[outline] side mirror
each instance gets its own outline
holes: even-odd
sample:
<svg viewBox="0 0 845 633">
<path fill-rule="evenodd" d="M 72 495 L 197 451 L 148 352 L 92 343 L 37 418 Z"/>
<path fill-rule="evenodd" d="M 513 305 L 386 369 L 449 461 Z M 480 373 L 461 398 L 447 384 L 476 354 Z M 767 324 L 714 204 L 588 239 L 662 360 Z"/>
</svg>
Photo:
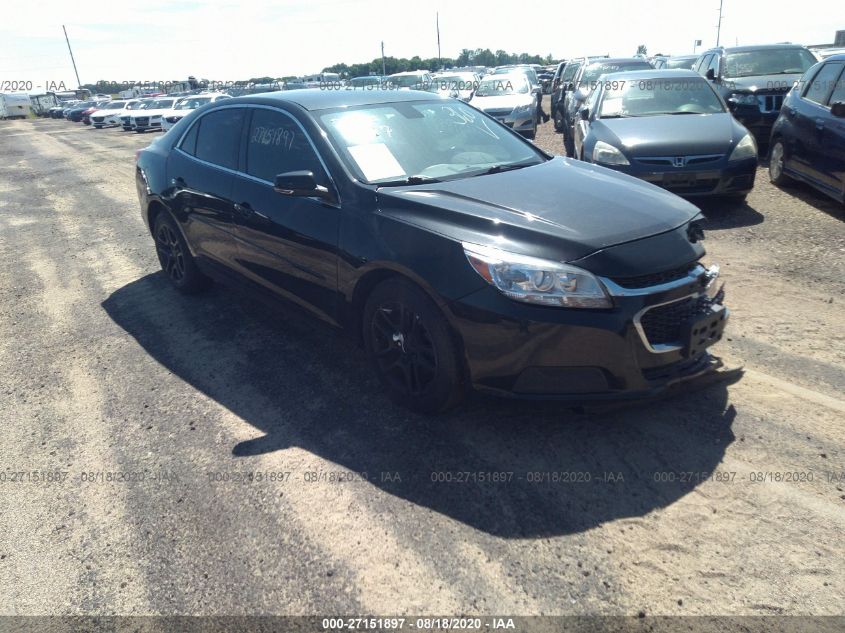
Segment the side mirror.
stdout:
<svg viewBox="0 0 845 633">
<path fill-rule="evenodd" d="M 736 109 L 737 105 L 735 100 L 733 99 L 727 99 L 726 103 L 728 108 L 730 112 L 734 112 Z"/>
<path fill-rule="evenodd" d="M 710 68 L 706 71 L 705 78 L 711 81 L 715 81 L 715 73 L 713 69 Z"/>
<path fill-rule="evenodd" d="M 831 112 L 832 116 L 841 118 L 845 118 L 845 102 L 836 102 L 831 105 Z"/>
<path fill-rule="evenodd" d="M 580 109 L 578 113 L 581 120 L 588 121 L 590 116 L 590 112 L 588 107 L 584 107 Z"/>
<path fill-rule="evenodd" d="M 326 187 L 322 186 L 317 183 L 313 172 L 309 171 L 295 171 L 279 174 L 275 177 L 274 190 L 279 194 L 292 197 L 317 197 L 331 201 L 333 199 L 329 191 Z"/>
<path fill-rule="evenodd" d="M 574 95 L 575 100 L 579 102 L 583 102 L 587 100 L 589 96 L 589 91 L 582 87 L 577 90 Z"/>
</svg>

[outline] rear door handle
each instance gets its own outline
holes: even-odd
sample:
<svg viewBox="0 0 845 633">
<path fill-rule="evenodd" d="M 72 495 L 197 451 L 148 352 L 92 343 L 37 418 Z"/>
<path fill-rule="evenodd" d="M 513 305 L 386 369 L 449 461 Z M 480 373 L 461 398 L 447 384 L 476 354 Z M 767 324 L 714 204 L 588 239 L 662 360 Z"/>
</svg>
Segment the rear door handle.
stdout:
<svg viewBox="0 0 845 633">
<path fill-rule="evenodd" d="M 825 122 L 822 118 L 817 118 L 815 121 L 815 126 L 817 130 L 823 130 L 825 127 Z"/>
<path fill-rule="evenodd" d="M 245 202 L 241 203 L 234 203 L 234 210 L 237 215 L 244 217 L 248 217 L 254 214 L 253 210 L 249 203 Z"/>
</svg>

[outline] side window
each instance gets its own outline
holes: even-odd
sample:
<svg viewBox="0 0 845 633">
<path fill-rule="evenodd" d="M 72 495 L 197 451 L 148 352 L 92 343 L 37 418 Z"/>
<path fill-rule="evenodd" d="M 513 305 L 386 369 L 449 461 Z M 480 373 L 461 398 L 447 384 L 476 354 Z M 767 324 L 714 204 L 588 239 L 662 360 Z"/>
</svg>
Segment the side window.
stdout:
<svg viewBox="0 0 845 633">
<path fill-rule="evenodd" d="M 717 53 L 712 55 L 705 72 L 712 69 L 715 77 L 720 77 L 720 67 L 721 55 Z"/>
<path fill-rule="evenodd" d="M 842 74 L 836 82 L 834 89 L 829 99 L 828 103 L 832 105 L 833 104 L 839 102 L 845 102 L 845 70 L 843 70 Z"/>
<path fill-rule="evenodd" d="M 236 169 L 238 161 L 238 152 L 244 114 L 243 108 L 229 108 L 210 112 L 201 118 L 196 143 L 196 150 L 194 155 L 199 159 L 230 169 Z"/>
<path fill-rule="evenodd" d="M 845 64 L 841 62 L 825 63 L 805 89 L 803 97 L 808 100 L 821 105 L 826 105 L 828 96 L 833 92 L 835 81 L 841 73 Z"/>
<path fill-rule="evenodd" d="M 195 122 L 185 136 L 180 145 L 180 149 L 193 156 L 196 152 L 196 142 L 200 125 L 200 122 Z"/>
<path fill-rule="evenodd" d="M 271 182 L 275 180 L 276 175 L 287 172 L 308 170 L 313 172 L 318 182 L 324 180 L 324 172 L 318 157 L 305 134 L 292 118 L 278 111 L 256 108 L 253 112 L 249 133 L 247 138 L 246 167 L 247 174 Z"/>
<path fill-rule="evenodd" d="M 693 69 L 696 72 L 703 75 L 707 65 L 706 65 L 709 60 L 709 55 L 704 55 L 698 59 L 695 63 Z"/>
</svg>

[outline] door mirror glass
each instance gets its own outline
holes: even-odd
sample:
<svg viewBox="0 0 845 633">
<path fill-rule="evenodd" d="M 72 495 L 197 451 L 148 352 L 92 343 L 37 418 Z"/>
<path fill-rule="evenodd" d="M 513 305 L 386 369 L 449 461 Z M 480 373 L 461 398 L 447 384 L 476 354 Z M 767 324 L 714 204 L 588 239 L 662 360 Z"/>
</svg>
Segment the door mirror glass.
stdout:
<svg viewBox="0 0 845 633">
<path fill-rule="evenodd" d="M 710 68 L 706 71 L 705 77 L 709 80 L 712 81 L 716 80 L 715 79 L 715 73 L 714 69 Z"/>
<path fill-rule="evenodd" d="M 832 104 L 831 105 L 831 112 L 832 116 L 841 118 L 845 118 L 845 102 L 837 102 Z"/>
<path fill-rule="evenodd" d="M 589 120 L 590 114 L 589 108 L 588 107 L 584 107 L 579 110 L 579 113 L 580 119 L 585 121 Z"/>
</svg>

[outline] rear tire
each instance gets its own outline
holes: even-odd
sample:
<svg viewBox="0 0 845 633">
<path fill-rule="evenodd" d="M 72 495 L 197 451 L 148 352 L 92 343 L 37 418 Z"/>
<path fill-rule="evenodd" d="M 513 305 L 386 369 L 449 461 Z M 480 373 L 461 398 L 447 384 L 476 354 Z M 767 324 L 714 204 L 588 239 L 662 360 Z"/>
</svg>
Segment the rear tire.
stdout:
<svg viewBox="0 0 845 633">
<path fill-rule="evenodd" d="M 201 273 L 175 221 L 168 212 L 161 211 L 156 218 L 153 231 L 157 254 L 163 271 L 173 286 L 179 291 L 185 294 L 195 294 L 204 290 L 211 285 L 210 279 Z"/>
<path fill-rule="evenodd" d="M 791 180 L 784 172 L 784 164 L 786 153 L 782 140 L 778 139 L 773 144 L 769 153 L 769 177 L 771 182 L 775 185 L 780 187 L 786 184 Z"/>
<path fill-rule="evenodd" d="M 429 414 L 439 413 L 457 405 L 463 397 L 463 382 L 458 350 L 447 321 L 438 307 L 425 293 L 411 282 L 401 278 L 391 278 L 378 285 L 369 296 L 364 309 L 363 324 L 363 336 L 367 354 L 381 382 L 394 402 L 420 413 Z"/>
</svg>

